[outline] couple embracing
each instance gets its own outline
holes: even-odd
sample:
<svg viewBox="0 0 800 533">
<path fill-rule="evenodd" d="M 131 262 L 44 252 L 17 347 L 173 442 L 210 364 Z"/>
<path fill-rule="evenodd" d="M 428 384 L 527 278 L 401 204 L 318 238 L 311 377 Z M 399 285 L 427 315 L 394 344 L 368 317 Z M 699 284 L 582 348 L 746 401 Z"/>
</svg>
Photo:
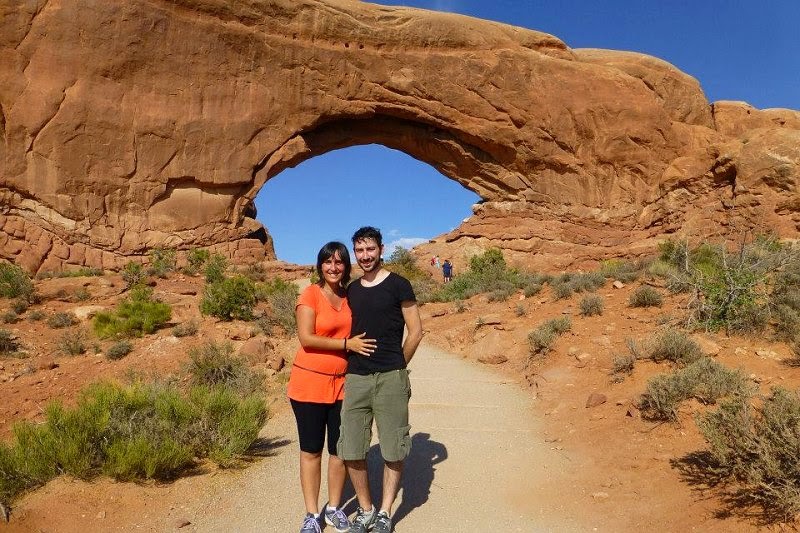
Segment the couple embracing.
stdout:
<svg viewBox="0 0 800 533">
<path fill-rule="evenodd" d="M 318 253 L 316 268 L 319 282 L 306 288 L 298 299 L 296 310 L 298 334 L 301 346 L 295 358 L 288 386 L 288 395 L 296 418 L 300 445 L 300 478 L 307 513 L 300 533 L 319 533 L 323 521 L 339 533 L 388 532 L 392 530 L 391 512 L 399 487 L 403 464 L 411 446 L 408 406 L 411 390 L 406 366 L 413 356 L 422 338 L 422 326 L 414 292 L 408 280 L 383 268 L 381 262 L 383 248 L 381 232 L 374 227 L 362 227 L 352 237 L 354 255 L 364 275 L 350 284 L 351 263 L 347 247 L 339 242 L 328 242 Z M 384 465 L 382 499 L 379 510 L 373 503 L 370 495 L 366 458 L 371 442 L 373 419 L 376 424 Z M 348 474 L 356 493 L 359 508 L 351 523 L 341 508 L 344 483 Z M 320 513 L 318 500 L 321 482 L 321 459 L 327 433 L 329 500 Z M 409 332 L 403 341 L 404 326 Z"/>
</svg>

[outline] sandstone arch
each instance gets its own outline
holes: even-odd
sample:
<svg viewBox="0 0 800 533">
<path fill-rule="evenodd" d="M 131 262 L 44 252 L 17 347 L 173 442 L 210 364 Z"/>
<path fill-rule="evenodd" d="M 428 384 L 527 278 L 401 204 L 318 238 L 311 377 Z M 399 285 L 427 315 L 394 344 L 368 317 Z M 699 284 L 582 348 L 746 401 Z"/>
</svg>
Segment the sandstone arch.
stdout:
<svg viewBox="0 0 800 533">
<path fill-rule="evenodd" d="M 800 160 L 800 114 L 787 110 L 759 111 L 737 103 L 708 104 L 697 81 L 658 59 L 626 52 L 571 49 L 553 35 L 464 17 L 343 0 L 135 0 L 121 4 L 88 0 L 10 1 L 0 6 L 0 207 L 0 254 L 35 271 L 87 265 L 115 268 L 153 246 L 211 246 L 241 260 L 274 257 L 268 232 L 252 218 L 252 200 L 264 182 L 284 168 L 334 148 L 372 142 L 396 148 L 429 163 L 485 199 L 472 218 L 438 244 L 497 244 L 522 258 L 559 266 L 565 260 L 635 252 L 652 247 L 655 236 L 687 227 L 705 232 L 733 222 L 744 227 L 768 225 L 796 237 L 800 216 L 797 186 Z"/>
</svg>

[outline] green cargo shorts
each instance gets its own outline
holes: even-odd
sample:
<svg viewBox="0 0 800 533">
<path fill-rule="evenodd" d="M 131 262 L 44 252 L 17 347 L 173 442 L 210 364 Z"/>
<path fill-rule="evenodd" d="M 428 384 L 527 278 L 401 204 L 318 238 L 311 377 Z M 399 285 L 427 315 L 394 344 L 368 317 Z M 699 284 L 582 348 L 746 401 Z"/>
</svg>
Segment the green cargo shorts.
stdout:
<svg viewBox="0 0 800 533">
<path fill-rule="evenodd" d="M 341 424 L 340 435 L 337 446 L 339 457 L 344 460 L 364 460 L 371 444 L 373 418 L 376 423 L 381 453 L 384 460 L 390 462 L 402 461 L 409 455 L 411 444 L 408 405 L 412 393 L 407 368 L 367 375 L 347 374 L 344 387 L 344 398 L 341 411 Z"/>
</svg>

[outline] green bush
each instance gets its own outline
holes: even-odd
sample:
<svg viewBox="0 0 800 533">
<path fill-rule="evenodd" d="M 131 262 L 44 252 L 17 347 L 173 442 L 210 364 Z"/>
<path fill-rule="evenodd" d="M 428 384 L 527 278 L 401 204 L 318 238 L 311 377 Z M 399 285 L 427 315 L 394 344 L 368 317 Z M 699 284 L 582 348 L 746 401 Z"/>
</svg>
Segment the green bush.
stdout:
<svg viewBox="0 0 800 533">
<path fill-rule="evenodd" d="M 274 326 L 281 327 L 286 334 L 291 335 L 295 333 L 296 329 L 296 317 L 295 313 L 296 303 L 298 296 L 298 287 L 293 283 L 284 281 L 277 278 L 268 283 L 258 285 L 259 298 L 265 300 L 269 306 L 269 312 L 266 318 L 266 322 L 269 330 Z"/>
<path fill-rule="evenodd" d="M 141 336 L 152 333 L 171 319 L 171 307 L 167 304 L 152 299 L 152 291 L 143 286 L 131 291 L 128 297 L 122 300 L 114 312 L 101 312 L 96 314 L 93 320 L 93 327 L 96 335 L 102 339 L 117 337 Z"/>
<path fill-rule="evenodd" d="M 702 243 L 693 249 L 686 243 L 666 243 L 662 249 L 662 259 L 678 269 L 668 280 L 669 290 L 693 293 L 689 323 L 696 323 L 709 330 L 725 329 L 727 333 L 759 333 L 767 327 L 771 317 L 777 319 L 776 334 L 785 339 L 796 317 L 793 311 L 800 311 L 800 247 L 781 243 L 772 236 L 758 236 L 750 242 L 743 242 L 734 250 L 724 244 Z"/>
<path fill-rule="evenodd" d="M 0 501 L 8 502 L 25 491 L 40 486 L 62 472 L 81 479 L 90 479 L 102 473 L 120 480 L 149 479 L 170 479 L 207 457 L 223 466 L 233 465 L 255 439 L 266 418 L 266 409 L 263 399 L 253 395 L 243 397 L 224 387 L 193 387 L 185 394 L 172 385 L 134 383 L 125 387 L 109 383 L 98 383 L 82 391 L 75 408 L 69 409 L 56 402 L 47 407 L 45 424 L 35 425 L 25 422 L 15 425 L 12 443 L 0 445 Z"/>
<path fill-rule="evenodd" d="M 198 347 L 191 349 L 189 353 L 190 359 L 187 370 L 192 385 L 216 386 L 221 385 L 245 395 L 257 392 L 263 379 L 252 371 L 245 360 L 233 355 L 233 346 L 229 343 L 220 344 L 213 342 L 208 342 Z"/>
<path fill-rule="evenodd" d="M 115 343 L 108 348 L 106 352 L 106 357 L 111 360 L 118 360 L 123 358 L 129 354 L 133 349 L 133 345 L 130 341 L 126 340 L 122 340 Z"/>
<path fill-rule="evenodd" d="M 598 295 L 593 294 L 582 297 L 580 304 L 580 311 L 583 316 L 589 316 L 602 315 L 604 308 L 604 301 L 602 297 Z"/>
<path fill-rule="evenodd" d="M 200 306 L 201 313 L 217 317 L 223 320 L 230 320 L 234 319 L 247 320 L 252 319 L 252 314 L 256 301 L 256 288 L 253 281 L 243 276 L 237 276 L 206 284 Z"/>
<path fill-rule="evenodd" d="M 515 308 L 515 316 L 517 317 L 521 317 L 527 315 L 527 311 L 526 307 L 522 304 L 518 304 Z"/>
<path fill-rule="evenodd" d="M 3 323 L 10 324 L 16 323 L 19 319 L 19 315 L 13 310 L 9 310 L 2 314 L 1 319 Z"/>
<path fill-rule="evenodd" d="M 612 362 L 612 366 L 611 373 L 615 381 L 622 381 L 621 376 L 632 374 L 635 366 L 636 358 L 632 353 L 627 355 L 615 356 Z"/>
<path fill-rule="evenodd" d="M 18 299 L 12 302 L 11 308 L 14 312 L 18 314 L 22 314 L 28 310 L 30 304 L 27 300 L 23 299 Z"/>
<path fill-rule="evenodd" d="M 30 312 L 27 314 L 28 319 L 32 321 L 39 321 L 44 319 L 46 315 L 43 311 L 39 310 L 35 310 Z"/>
<path fill-rule="evenodd" d="M 75 299 L 78 301 L 84 301 L 88 300 L 91 296 L 90 292 L 84 287 L 80 287 L 82 288 L 77 289 L 75 293 Z"/>
<path fill-rule="evenodd" d="M 194 272 L 199 272 L 203 267 L 211 256 L 211 252 L 210 252 L 204 248 L 197 248 L 190 250 L 186 256 L 186 260 L 189 264 L 189 268 Z"/>
<path fill-rule="evenodd" d="M 680 365 L 684 365 L 692 363 L 701 358 L 703 354 L 701 347 L 696 342 L 683 332 L 673 329 L 667 329 L 662 332 L 655 335 L 651 340 L 648 353 L 648 357 L 656 362 L 667 360 Z"/>
<path fill-rule="evenodd" d="M 85 332 L 79 329 L 77 330 L 67 331 L 59 337 L 57 344 L 59 351 L 68 356 L 75 356 L 84 354 L 87 350 L 87 336 Z"/>
<path fill-rule="evenodd" d="M 147 277 L 147 275 L 144 267 L 141 263 L 129 262 L 123 267 L 121 274 L 122 278 L 125 282 L 128 289 L 138 286 L 143 284 Z"/>
<path fill-rule="evenodd" d="M 724 397 L 738 395 L 749 395 L 751 388 L 744 376 L 737 370 L 731 370 L 710 358 L 704 357 L 689 365 L 670 374 L 660 374 L 650 379 L 639 403 L 640 408 L 644 417 L 653 420 L 676 420 L 678 405 L 689 398 L 694 398 L 705 404 L 711 404 Z"/>
<path fill-rule="evenodd" d="M 659 291 L 654 288 L 647 285 L 641 285 L 634 290 L 629 299 L 629 305 L 632 307 L 660 307 L 663 303 L 663 299 Z"/>
<path fill-rule="evenodd" d="M 792 520 L 800 511 L 800 462 L 798 458 L 800 447 L 800 399 L 796 393 L 775 387 L 760 406 L 751 402 L 742 395 L 722 404 L 719 409 L 704 416 L 697 423 L 709 447 L 711 459 L 704 469 L 716 480 L 736 482 L 739 495 L 762 506 L 767 516 L 782 520 Z"/>
<path fill-rule="evenodd" d="M 78 319 L 72 313 L 62 312 L 56 312 L 47 318 L 47 322 L 48 326 L 54 329 L 58 329 L 75 325 L 78 323 Z"/>
<path fill-rule="evenodd" d="M 214 253 L 209 256 L 205 263 L 204 272 L 206 283 L 211 284 L 223 281 L 225 278 L 225 273 L 228 267 L 228 262 L 226 258 L 220 254 Z"/>
<path fill-rule="evenodd" d="M 150 263 L 148 269 L 148 274 L 156 276 L 160 278 L 166 278 L 169 273 L 174 271 L 176 267 L 177 255 L 175 249 L 159 248 L 155 248 L 150 251 Z"/>
<path fill-rule="evenodd" d="M 33 283 L 29 275 L 20 267 L 10 263 L 0 262 L 0 297 L 9 298 L 19 298 L 30 301 L 33 296 L 35 291 Z"/>
<path fill-rule="evenodd" d="M 104 275 L 104 270 L 97 268 L 82 267 L 72 270 L 65 270 L 57 272 L 43 272 L 37 273 L 36 278 L 39 279 L 62 278 L 87 277 L 98 276 Z"/>
<path fill-rule="evenodd" d="M 625 283 L 630 283 L 639 278 L 639 269 L 636 264 L 618 259 L 609 259 L 601 262 L 600 269 L 600 273 L 606 278 L 610 278 Z"/>
<path fill-rule="evenodd" d="M 566 316 L 548 320 L 529 333 L 528 339 L 531 356 L 545 354 L 552 349 L 552 345 L 559 336 L 571 329 L 571 319 Z"/>
<path fill-rule="evenodd" d="M 430 275 L 426 272 L 417 266 L 414 257 L 409 250 L 398 246 L 393 251 L 385 265 L 387 269 L 400 275 L 411 281 L 423 279 L 430 279 Z"/>
</svg>

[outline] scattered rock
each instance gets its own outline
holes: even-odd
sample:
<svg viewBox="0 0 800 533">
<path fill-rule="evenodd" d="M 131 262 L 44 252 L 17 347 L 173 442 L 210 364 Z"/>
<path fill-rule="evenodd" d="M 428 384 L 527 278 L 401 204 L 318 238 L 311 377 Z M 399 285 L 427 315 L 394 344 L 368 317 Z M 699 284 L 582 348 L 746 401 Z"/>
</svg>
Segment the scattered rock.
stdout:
<svg viewBox="0 0 800 533">
<path fill-rule="evenodd" d="M 106 511 L 104 510 L 99 512 L 98 512 L 96 516 L 97 519 L 105 519 L 106 517 Z"/>
<path fill-rule="evenodd" d="M 641 418 L 641 415 L 640 410 L 634 405 L 632 404 L 627 407 L 626 412 L 626 416 L 629 417 L 637 419 Z"/>
<path fill-rule="evenodd" d="M 734 351 L 734 354 L 737 356 L 743 356 L 747 355 L 747 350 L 744 348 L 740 347 L 736 347 Z"/>
<path fill-rule="evenodd" d="M 103 306 L 93 305 L 83 306 L 73 308 L 72 312 L 79 320 L 84 321 L 91 318 L 99 312 L 105 309 Z"/>
<path fill-rule="evenodd" d="M 37 368 L 39 369 L 37 370 L 51 370 L 59 367 L 58 363 L 52 360 L 46 360 L 39 363 Z"/>
<path fill-rule="evenodd" d="M 695 337 L 694 341 L 695 340 L 701 348 L 704 353 L 711 356 L 717 356 L 721 350 L 721 348 L 719 345 L 707 338 L 701 336 L 699 337 Z"/>
<path fill-rule="evenodd" d="M 620 281 L 616 280 L 612 283 L 612 287 L 613 287 L 616 289 L 621 289 L 625 287 L 625 284 Z"/>
<path fill-rule="evenodd" d="M 179 529 L 183 528 L 187 526 L 191 525 L 192 522 L 187 519 L 184 518 L 176 520 L 175 525 L 176 528 Z"/>
<path fill-rule="evenodd" d="M 761 357 L 775 360 L 779 360 L 780 358 L 779 354 L 771 350 L 765 349 L 756 349 L 755 352 L 757 356 Z"/>
<path fill-rule="evenodd" d="M 587 399 L 585 407 L 588 408 L 592 408 L 603 404 L 607 402 L 607 398 L 604 394 L 595 392 L 591 393 Z"/>
<path fill-rule="evenodd" d="M 481 317 L 482 319 L 482 325 L 498 325 L 502 324 L 502 321 L 498 315 L 488 315 Z"/>
<path fill-rule="evenodd" d="M 197 290 L 192 288 L 185 288 L 178 291 L 178 294 L 186 296 L 193 296 L 197 295 Z"/>
<path fill-rule="evenodd" d="M 491 355 L 479 357 L 478 360 L 481 363 L 486 364 L 490 364 L 495 365 L 504 363 L 508 361 L 508 358 L 502 355 L 497 354 Z"/>
<path fill-rule="evenodd" d="M 592 494 L 592 498 L 596 500 L 600 500 L 609 498 L 609 494 L 606 492 L 600 491 Z"/>
<path fill-rule="evenodd" d="M 435 310 L 429 315 L 432 317 L 438 317 L 445 316 L 448 312 L 444 309 L 438 309 L 440 310 Z"/>
<path fill-rule="evenodd" d="M 267 363 L 271 355 L 274 351 L 274 344 L 270 339 L 264 336 L 256 336 L 246 341 L 239 350 L 239 355 L 245 358 L 252 364 L 258 364 Z M 279 368 L 274 369 L 279 371 Z"/>
</svg>

